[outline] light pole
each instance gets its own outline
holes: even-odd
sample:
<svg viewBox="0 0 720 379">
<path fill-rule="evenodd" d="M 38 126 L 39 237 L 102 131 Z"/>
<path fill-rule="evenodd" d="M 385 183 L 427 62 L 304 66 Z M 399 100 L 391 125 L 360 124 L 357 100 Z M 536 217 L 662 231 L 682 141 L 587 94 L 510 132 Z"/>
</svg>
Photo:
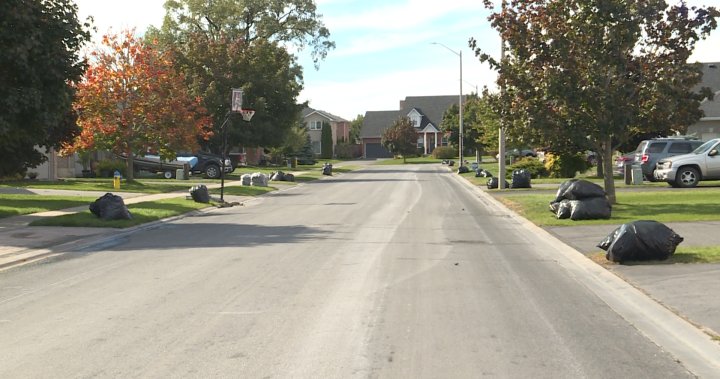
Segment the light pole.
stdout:
<svg viewBox="0 0 720 379">
<path fill-rule="evenodd" d="M 459 57 L 459 66 L 460 70 L 459 75 L 459 85 L 460 87 L 459 100 L 459 160 L 460 160 L 459 167 L 462 167 L 464 163 L 463 156 L 463 141 L 464 137 L 463 126 L 463 103 L 462 86 L 463 82 L 462 75 L 462 50 L 456 51 L 441 43 L 434 42 L 431 44 L 439 45 L 445 48 L 451 52 Z"/>
<path fill-rule="evenodd" d="M 506 160 L 505 151 L 505 121 L 504 117 L 500 121 L 500 125 L 498 147 L 498 189 L 505 189 L 505 158 Z M 501 32 L 501 47 L 500 54 L 501 63 L 502 65 L 505 58 L 505 42 Z M 501 99 L 505 92 L 505 87 L 504 82 L 500 83 Z M 503 0 L 501 5 L 503 13 L 506 7 L 506 1 Z"/>
</svg>

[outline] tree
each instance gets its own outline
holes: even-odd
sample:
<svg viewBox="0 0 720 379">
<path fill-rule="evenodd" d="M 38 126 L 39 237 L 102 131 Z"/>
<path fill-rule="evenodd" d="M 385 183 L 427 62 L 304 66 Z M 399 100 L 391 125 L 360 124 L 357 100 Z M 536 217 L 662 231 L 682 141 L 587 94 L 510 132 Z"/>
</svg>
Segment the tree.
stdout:
<svg viewBox="0 0 720 379">
<path fill-rule="evenodd" d="M 178 69 L 186 73 L 193 93 L 203 98 L 203 104 L 211 113 L 216 127 L 223 123 L 229 107 L 229 94 L 232 88 L 243 88 L 245 107 L 254 108 L 256 113 L 250 125 L 232 119 L 228 126 L 228 141 L 230 146 L 237 145 L 274 147 L 282 145 L 285 135 L 295 123 L 303 106 L 297 104 L 297 98 L 302 88 L 302 68 L 296 64 L 297 58 L 289 52 L 288 46 L 293 46 L 296 52 L 307 46 L 312 47 L 316 65 L 335 44 L 329 40 L 329 32 L 323 24 L 312 0 L 270 0 L 261 2 L 241 0 L 220 0 L 209 2 L 202 0 L 169 0 L 165 2 L 166 14 L 161 30 L 151 29 L 148 35 L 159 40 L 166 48 L 175 51 L 178 58 Z M 205 147 L 209 150 L 219 150 L 219 141 L 213 138 Z"/>
<path fill-rule="evenodd" d="M 359 141 L 362 128 L 364 121 L 364 115 L 358 115 L 351 123 L 349 134 L 349 144 L 355 144 Z"/>
<path fill-rule="evenodd" d="M 413 123 L 408 117 L 401 117 L 392 124 L 392 126 L 387 129 L 382 133 L 381 140 L 381 144 L 393 154 L 403 156 L 403 162 L 406 163 L 406 157 L 409 155 L 415 154 L 417 150 L 417 140 L 418 136 Z"/>
<path fill-rule="evenodd" d="M 463 147 L 476 149 L 477 155 L 477 159 L 479 163 L 482 154 L 488 147 L 497 145 L 499 126 L 499 116 L 495 113 L 490 105 L 488 100 L 492 95 L 485 93 L 482 98 L 474 94 L 467 97 L 463 107 Z M 449 133 L 449 141 L 458 141 L 459 135 L 459 107 L 454 103 L 444 114 L 440 127 L 443 132 Z"/>
<path fill-rule="evenodd" d="M 704 38 L 717 26 L 715 18 L 720 15 L 715 8 L 688 7 L 683 3 L 668 7 L 666 1 L 618 0 L 570 0 L 559 2 L 510 0 L 502 9 L 491 14 L 490 21 L 503 37 L 506 56 L 501 60 L 494 59 L 477 48 L 474 39 L 469 44 L 480 58 L 498 70 L 498 82 L 501 92 L 494 106 L 501 116 L 509 134 L 550 147 L 554 153 L 571 154 L 590 148 L 602 156 L 605 189 L 611 202 L 615 203 L 615 189 L 612 174 L 612 154 L 615 147 L 635 134 L 652 131 L 662 134 L 683 130 L 700 117 L 699 103 L 709 92 L 695 93 L 691 90 L 702 79 L 699 67 L 686 63 L 699 39 Z M 486 0 L 485 5 L 492 10 L 493 4 Z"/>
<path fill-rule="evenodd" d="M 42 149 L 59 148 L 63 142 L 71 140 L 79 131 L 75 122 L 76 115 L 71 108 L 75 91 L 70 83 L 79 81 L 85 69 L 86 62 L 80 58 L 79 52 L 85 42 L 89 40 L 89 23 L 80 24 L 77 17 L 77 7 L 72 0 L 31 1 L 7 0 L 0 3 L 0 66 L 0 157 L 0 177 L 24 173 L 27 168 L 36 167 L 48 158 L 35 148 L 35 145 Z"/>
<path fill-rule="evenodd" d="M 183 77 L 173 69 L 172 56 L 167 52 L 161 52 L 134 36 L 132 31 L 126 31 L 118 35 L 105 35 L 101 45 L 91 53 L 92 61 L 83 81 L 77 85 L 78 95 L 75 105 L 80 114 L 78 122 L 82 131 L 73 143 L 65 146 L 64 153 L 80 150 L 106 149 L 127 156 L 127 179 L 133 179 L 133 158 L 138 155 L 143 156 L 150 151 L 157 152 L 163 159 L 174 159 L 176 151 L 192 149 L 196 145 L 197 137 L 206 138 L 210 135 L 210 123 L 199 99 L 190 97 Z"/>
<path fill-rule="evenodd" d="M 333 145 L 331 125 L 327 122 L 323 122 L 321 132 L 321 159 L 331 159 L 333 156 Z"/>
</svg>

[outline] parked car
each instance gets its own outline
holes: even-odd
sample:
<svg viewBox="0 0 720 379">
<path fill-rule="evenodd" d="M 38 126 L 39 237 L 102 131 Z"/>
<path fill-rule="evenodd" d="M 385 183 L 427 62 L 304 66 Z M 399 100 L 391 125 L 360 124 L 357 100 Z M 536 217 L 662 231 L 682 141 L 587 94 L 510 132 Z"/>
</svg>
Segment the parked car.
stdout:
<svg viewBox="0 0 720 379">
<path fill-rule="evenodd" d="M 214 179 L 220 178 L 222 163 L 222 157 L 209 153 L 200 152 L 196 153 L 178 153 L 177 157 L 197 157 L 197 162 L 193 164 L 190 170 L 192 174 L 205 175 L 207 178 Z M 233 172 L 234 168 L 230 159 L 225 159 L 225 173 Z"/>
<path fill-rule="evenodd" d="M 617 175 L 624 176 L 625 172 L 625 166 L 634 164 L 635 158 L 635 151 L 626 154 L 618 155 L 615 160 L 615 165 L 614 174 Z"/>
<path fill-rule="evenodd" d="M 537 153 L 535 150 L 529 149 L 520 149 L 514 148 L 516 149 L 508 149 L 505 153 L 506 157 L 520 158 L 521 157 L 537 157 Z M 495 158 L 499 160 L 499 154 L 496 154 Z"/>
<path fill-rule="evenodd" d="M 674 187 L 696 187 L 700 181 L 707 180 L 720 180 L 720 137 L 706 142 L 689 154 L 675 156 L 662 159 L 657 163 L 656 170 L 654 170 L 654 178 L 660 181 L 665 181 Z"/>
<path fill-rule="evenodd" d="M 656 181 L 653 172 L 658 161 L 664 158 L 679 155 L 691 153 L 700 146 L 703 142 L 693 137 L 670 137 L 666 138 L 657 138 L 641 141 L 635 152 L 635 163 L 639 163 L 642 169 L 643 175 L 647 181 Z"/>
</svg>

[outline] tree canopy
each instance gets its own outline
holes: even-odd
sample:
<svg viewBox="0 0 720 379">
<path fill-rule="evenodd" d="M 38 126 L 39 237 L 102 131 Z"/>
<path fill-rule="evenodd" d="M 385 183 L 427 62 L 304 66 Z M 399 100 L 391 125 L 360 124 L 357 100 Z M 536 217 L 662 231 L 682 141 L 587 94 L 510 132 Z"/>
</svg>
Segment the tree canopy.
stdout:
<svg viewBox="0 0 720 379">
<path fill-rule="evenodd" d="M 85 61 L 80 58 L 80 50 L 85 42 L 89 40 L 89 23 L 79 23 L 77 16 L 77 6 L 70 0 L 35 1 L 6 0 L 0 3 L 0 103 L 0 157 L 0 177 L 24 173 L 26 168 L 36 167 L 47 159 L 42 153 L 42 148 L 59 148 L 62 143 L 72 139 L 78 132 L 72 105 L 75 91 L 71 84 L 81 78 L 85 68 Z M 41 147 L 39 152 L 35 146 Z"/>
<path fill-rule="evenodd" d="M 405 162 L 408 155 L 414 155 L 417 151 L 417 142 L 418 136 L 413 123 L 408 117 L 401 117 L 394 122 L 391 126 L 382 133 L 381 140 L 381 144 L 393 154 L 403 156 L 403 162 Z"/>
<path fill-rule="evenodd" d="M 499 127 L 499 117 L 493 110 L 490 105 L 488 99 L 494 95 L 486 94 L 482 97 L 472 95 L 468 96 L 463 106 L 463 147 L 475 149 L 479 153 L 497 144 Z M 459 108 L 457 104 L 453 104 L 444 114 L 441 124 L 441 130 L 449 134 L 449 141 L 453 142 L 458 141 L 459 135 Z"/>
<path fill-rule="evenodd" d="M 476 42 L 471 39 L 470 44 L 479 58 L 498 70 L 498 82 L 501 92 L 494 105 L 510 135 L 536 145 L 547 146 L 555 153 L 573 153 L 590 148 L 600 153 L 604 165 L 605 189 L 611 201 L 615 202 L 615 190 L 612 175 L 612 154 L 615 146 L 636 134 L 651 131 L 661 133 L 684 131 L 687 126 L 700 118 L 699 103 L 708 91 L 694 92 L 694 87 L 701 81 L 701 72 L 698 66 L 687 63 L 697 41 L 707 36 L 717 25 L 718 10 L 712 8 L 688 7 L 684 2 L 670 6 L 664 1 L 622 0 L 570 0 L 559 2 L 509 0 L 489 17 L 493 27 L 499 31 L 504 42 L 505 57 L 498 61 L 476 47 Z M 491 1 L 485 0 L 486 7 L 494 9 Z"/>
<path fill-rule="evenodd" d="M 222 124 L 229 108 L 229 96 L 232 88 L 242 88 L 244 92 L 244 107 L 256 109 L 256 113 L 250 125 L 234 118 L 228 124 L 228 141 L 230 146 L 237 145 L 274 147 L 283 145 L 285 135 L 296 122 L 302 106 L 297 104 L 297 98 L 302 88 L 302 68 L 296 63 L 297 57 L 288 51 L 300 51 L 310 45 L 316 65 L 335 44 L 329 40 L 329 32 L 323 24 L 312 0 L 270 0 L 266 1 L 220 0 L 210 2 L 199 0 L 169 0 L 165 2 L 166 15 L 161 30 L 150 30 L 147 36 L 158 40 L 165 48 L 173 50 L 178 58 L 178 69 L 186 74 L 192 93 L 202 97 L 204 106 L 211 112 L 216 128 Z M 211 139 L 205 149 L 218 151 L 220 144 L 218 139 Z"/>
<path fill-rule="evenodd" d="M 128 168 L 127 173 L 129 179 L 133 178 L 132 158 L 138 155 L 142 156 L 150 152 L 158 154 L 165 159 L 174 159 L 176 151 L 191 150 L 196 146 L 198 138 L 208 138 L 210 134 L 210 121 L 199 99 L 190 96 L 183 77 L 174 70 L 171 52 L 161 52 L 133 35 L 133 31 L 126 31 L 120 34 L 104 36 L 101 45 L 91 53 L 91 62 L 83 81 L 77 84 L 78 94 L 75 106 L 79 113 L 78 123 L 82 131 L 73 143 L 65 146 L 64 153 L 101 149 L 109 150 L 127 157 Z"/>
</svg>

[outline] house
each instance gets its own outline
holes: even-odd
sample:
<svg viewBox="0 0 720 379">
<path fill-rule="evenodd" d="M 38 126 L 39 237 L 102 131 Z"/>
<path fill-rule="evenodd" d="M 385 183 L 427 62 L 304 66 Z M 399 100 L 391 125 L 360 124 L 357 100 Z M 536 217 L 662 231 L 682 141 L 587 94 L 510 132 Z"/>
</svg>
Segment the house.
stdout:
<svg viewBox="0 0 720 379">
<path fill-rule="evenodd" d="M 399 110 L 389 111 L 369 111 L 365 113 L 361 135 L 364 158 L 379 158 L 392 157 L 391 153 L 381 145 L 381 139 L 382 133 L 401 117 L 407 117 L 414 123 L 418 136 L 417 146 L 423 154 L 431 154 L 435 147 L 448 145 L 447 138 L 440 128 L 444 112 L 459 101 L 457 94 L 449 96 L 423 96 L 407 97 L 400 102 Z"/>
<path fill-rule="evenodd" d="M 327 112 L 307 107 L 301 112 L 303 123 L 307 126 L 311 141 L 313 151 L 316 155 L 321 153 L 321 143 L 322 125 L 326 124 L 330 126 L 331 130 L 333 145 L 333 152 L 335 152 L 335 146 L 340 142 L 349 141 L 349 134 L 351 125 L 350 121 L 343 119 L 342 117 L 336 116 Z"/>
<path fill-rule="evenodd" d="M 702 81 L 698 87 L 709 87 L 714 94 L 714 100 L 706 99 L 702 101 L 700 107 L 704 112 L 704 117 L 694 124 L 689 126 L 686 134 L 699 136 L 702 141 L 720 137 L 720 62 L 713 63 L 702 63 L 703 76 Z"/>
</svg>

